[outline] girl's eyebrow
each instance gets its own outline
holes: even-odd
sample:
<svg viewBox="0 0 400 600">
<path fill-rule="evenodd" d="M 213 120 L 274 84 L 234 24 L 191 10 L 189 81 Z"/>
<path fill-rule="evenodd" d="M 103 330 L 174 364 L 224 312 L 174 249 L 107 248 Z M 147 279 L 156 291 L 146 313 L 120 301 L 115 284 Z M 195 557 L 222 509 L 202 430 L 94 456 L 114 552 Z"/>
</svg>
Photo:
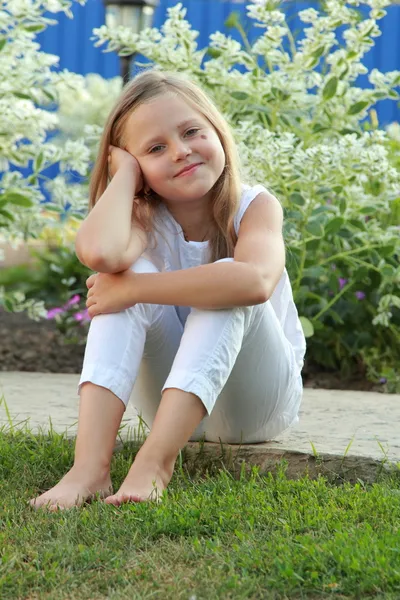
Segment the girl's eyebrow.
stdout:
<svg viewBox="0 0 400 600">
<path fill-rule="evenodd" d="M 158 135 L 160 136 L 154 137 L 150 140 L 146 141 L 142 146 L 142 150 L 144 150 L 157 141 L 163 136 Z M 196 118 L 194 117 L 195 118 L 190 118 L 183 121 L 179 123 L 175 128 L 180 129 L 184 127 L 190 123 L 192 123 L 196 122 Z"/>
</svg>

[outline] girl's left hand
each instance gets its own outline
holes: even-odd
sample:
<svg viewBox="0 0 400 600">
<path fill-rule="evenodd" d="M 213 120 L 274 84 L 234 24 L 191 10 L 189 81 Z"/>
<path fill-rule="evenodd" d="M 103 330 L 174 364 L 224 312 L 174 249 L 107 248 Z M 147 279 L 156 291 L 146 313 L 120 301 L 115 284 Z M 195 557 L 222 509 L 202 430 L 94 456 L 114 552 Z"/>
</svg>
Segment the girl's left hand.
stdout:
<svg viewBox="0 0 400 600">
<path fill-rule="evenodd" d="M 88 309 L 88 313 L 91 318 L 99 314 L 105 314 L 109 313 L 120 312 L 136 304 L 134 297 L 134 292 L 137 276 L 132 270 L 128 270 L 118 273 L 100 273 L 91 275 L 85 282 L 89 290 L 87 296 L 86 305 Z"/>
</svg>

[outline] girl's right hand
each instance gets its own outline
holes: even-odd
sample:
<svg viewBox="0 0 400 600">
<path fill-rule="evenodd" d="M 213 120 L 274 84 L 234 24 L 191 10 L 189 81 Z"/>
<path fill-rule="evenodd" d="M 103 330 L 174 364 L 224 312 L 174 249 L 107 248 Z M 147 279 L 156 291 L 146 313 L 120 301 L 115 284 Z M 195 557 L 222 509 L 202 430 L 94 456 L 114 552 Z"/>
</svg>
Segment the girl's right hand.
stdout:
<svg viewBox="0 0 400 600">
<path fill-rule="evenodd" d="M 142 171 L 136 158 L 126 150 L 115 146 L 110 145 L 109 148 L 108 162 L 109 174 L 111 178 L 114 176 L 118 169 L 126 165 L 134 169 L 136 177 L 136 183 L 135 196 L 143 189 L 144 181 Z"/>
</svg>

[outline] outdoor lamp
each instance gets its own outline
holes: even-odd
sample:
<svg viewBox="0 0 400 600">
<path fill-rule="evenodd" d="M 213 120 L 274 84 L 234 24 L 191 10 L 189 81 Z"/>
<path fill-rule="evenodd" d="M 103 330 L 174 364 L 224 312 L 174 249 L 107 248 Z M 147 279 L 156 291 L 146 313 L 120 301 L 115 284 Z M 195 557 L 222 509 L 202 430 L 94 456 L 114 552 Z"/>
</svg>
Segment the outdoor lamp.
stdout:
<svg viewBox="0 0 400 600">
<path fill-rule="evenodd" d="M 160 0 L 103 0 L 105 7 L 105 22 L 108 27 L 113 28 L 120 26 L 129 27 L 134 33 L 138 34 L 144 29 L 152 26 L 155 10 Z M 134 54 L 120 57 L 121 75 L 125 84 L 129 79 L 130 71 L 130 64 Z"/>
</svg>

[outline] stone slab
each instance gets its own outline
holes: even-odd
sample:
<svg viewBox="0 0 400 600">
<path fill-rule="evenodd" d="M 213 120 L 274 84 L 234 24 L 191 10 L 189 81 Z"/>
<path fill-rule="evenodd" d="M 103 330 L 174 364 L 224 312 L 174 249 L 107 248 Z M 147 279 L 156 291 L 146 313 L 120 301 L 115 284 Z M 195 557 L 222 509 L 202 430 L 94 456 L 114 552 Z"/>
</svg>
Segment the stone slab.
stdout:
<svg viewBox="0 0 400 600">
<path fill-rule="evenodd" d="M 335 390 L 305 389 L 300 412 L 300 423 L 286 431 L 272 441 L 262 444 L 246 446 L 255 454 L 261 446 L 280 455 L 287 453 L 303 453 L 309 455 L 330 455 L 343 457 L 347 451 L 348 455 L 400 464 L 400 395 L 383 394 L 379 393 Z M 27 420 L 32 431 L 47 431 L 52 426 L 54 431 L 74 437 L 77 429 L 79 398 L 77 394 L 79 375 L 23 372 L 0 372 L 0 401 L 3 395 L 5 402 L 0 403 L 0 427 L 9 427 L 6 404 L 14 426 L 21 427 Z M 132 397 L 122 421 L 121 440 L 134 440 L 139 424 Z"/>
</svg>

